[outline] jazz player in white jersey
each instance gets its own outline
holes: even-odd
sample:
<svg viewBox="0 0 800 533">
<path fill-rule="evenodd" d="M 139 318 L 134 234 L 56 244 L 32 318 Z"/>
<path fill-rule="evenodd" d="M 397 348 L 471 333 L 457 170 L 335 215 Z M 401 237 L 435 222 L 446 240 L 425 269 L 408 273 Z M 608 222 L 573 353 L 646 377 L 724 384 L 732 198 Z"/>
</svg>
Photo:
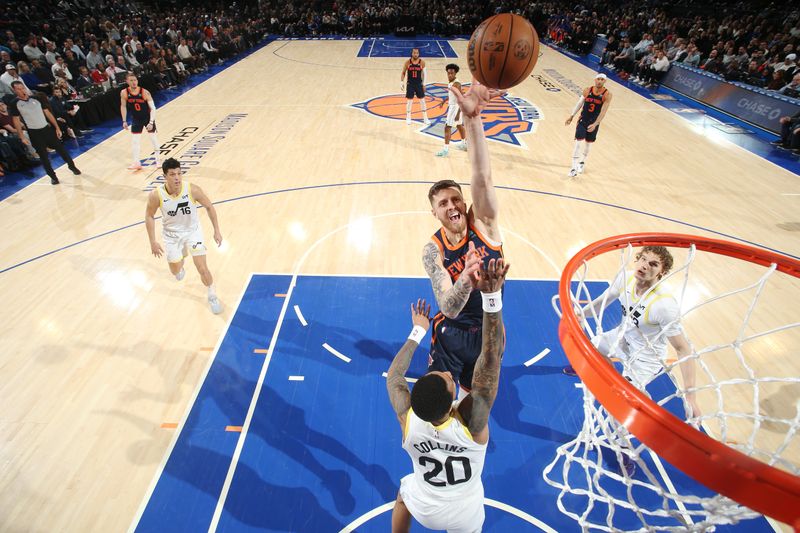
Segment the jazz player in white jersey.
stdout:
<svg viewBox="0 0 800 533">
<path fill-rule="evenodd" d="M 222 306 L 216 294 L 212 275 L 208 268 L 205 255 L 207 251 L 199 218 L 197 205 L 201 205 L 205 208 L 214 229 L 214 239 L 218 246 L 223 242 L 214 206 L 200 187 L 183 180 L 179 161 L 173 158 L 167 158 L 162 164 L 165 180 L 164 185 L 159 185 L 149 194 L 146 210 L 145 222 L 152 252 L 155 257 L 161 257 L 164 252 L 155 235 L 155 214 L 160 207 L 162 214 L 162 234 L 170 271 L 179 282 L 186 274 L 183 266 L 186 255 L 190 254 L 203 283 L 208 288 L 208 301 L 213 314 L 219 314 L 222 310 Z"/>
<path fill-rule="evenodd" d="M 405 376 L 412 357 L 428 328 L 430 307 L 420 300 L 412 308 L 413 329 L 408 339 L 395 357 L 387 374 L 387 388 L 392 406 L 402 429 L 402 445 L 413 461 L 413 472 L 402 479 L 392 515 L 392 533 L 405 533 L 410 530 L 411 515 L 426 528 L 454 533 L 480 533 L 485 517 L 483 504 L 484 494 L 481 476 L 489 438 L 488 416 L 496 397 L 504 342 L 504 330 L 502 316 L 502 288 L 509 266 L 501 259 L 492 259 L 472 275 L 474 284 L 481 292 L 483 303 L 482 350 L 475 364 L 471 392 L 458 403 L 454 404 L 458 388 L 450 372 L 430 371 L 418 380 L 410 394 Z"/>
<path fill-rule="evenodd" d="M 597 317 L 603 308 L 618 300 L 622 306 L 623 322 L 615 328 L 594 337 L 591 341 L 602 355 L 623 359 L 623 374 L 638 388 L 643 390 L 662 370 L 667 354 L 667 342 L 674 348 L 679 358 L 690 355 L 692 350 L 679 321 L 680 310 L 677 302 L 664 286 L 656 285 L 671 269 L 674 261 L 668 249 L 661 246 L 646 246 L 636 255 L 633 274 L 622 272 L 604 293 L 582 309 L 586 317 Z M 685 390 L 695 386 L 695 367 L 693 358 L 680 365 Z M 701 415 L 693 391 L 685 394 L 688 407 L 687 417 Z M 577 375 L 570 365 L 564 368 L 564 374 Z"/>
<path fill-rule="evenodd" d="M 461 91 L 462 87 L 456 76 L 459 71 L 458 65 L 449 63 L 446 67 L 446 71 L 448 79 L 448 108 L 445 122 L 444 135 L 444 148 L 435 155 L 439 157 L 446 157 L 449 152 L 449 147 L 453 126 L 461 134 L 462 142 L 457 144 L 456 147 L 461 150 L 467 150 L 466 134 L 460 107 L 457 102 L 456 97 L 452 90 L 453 89 Z"/>
</svg>

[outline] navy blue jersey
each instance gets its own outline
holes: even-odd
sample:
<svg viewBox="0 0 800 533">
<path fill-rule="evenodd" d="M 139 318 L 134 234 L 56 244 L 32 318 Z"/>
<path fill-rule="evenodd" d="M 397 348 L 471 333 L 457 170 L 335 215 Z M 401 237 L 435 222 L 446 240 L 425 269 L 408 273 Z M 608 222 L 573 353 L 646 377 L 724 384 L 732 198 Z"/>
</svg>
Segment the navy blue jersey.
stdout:
<svg viewBox="0 0 800 533">
<path fill-rule="evenodd" d="M 131 116 L 132 122 L 141 124 L 149 122 L 150 112 L 148 103 L 143 94 L 144 90 L 140 87 L 138 93 L 134 95 L 129 88 L 126 88 L 127 106 L 127 113 Z"/>
<path fill-rule="evenodd" d="M 580 118 L 580 122 L 591 124 L 595 122 L 599 116 L 604 102 L 604 97 L 607 89 L 603 88 L 599 94 L 594 94 L 594 88 L 590 88 L 588 94 L 584 99 L 583 109 Z"/>
<path fill-rule="evenodd" d="M 411 59 L 407 70 L 408 80 L 408 84 L 422 84 L 422 61 L 420 60 L 415 64 Z"/>
<path fill-rule="evenodd" d="M 503 257 L 502 246 L 495 246 L 474 227 L 470 223 L 466 237 L 455 245 L 451 245 L 447 239 L 444 228 L 442 228 L 433 235 L 432 239 L 439 249 L 442 256 L 444 267 L 454 284 L 458 279 L 464 267 L 469 242 L 473 242 L 476 250 L 485 265 L 491 258 L 498 259 Z M 481 325 L 483 316 L 482 299 L 479 290 L 475 289 L 471 293 L 468 300 L 459 315 L 453 319 L 445 318 L 446 323 L 463 328 L 470 328 Z"/>
</svg>

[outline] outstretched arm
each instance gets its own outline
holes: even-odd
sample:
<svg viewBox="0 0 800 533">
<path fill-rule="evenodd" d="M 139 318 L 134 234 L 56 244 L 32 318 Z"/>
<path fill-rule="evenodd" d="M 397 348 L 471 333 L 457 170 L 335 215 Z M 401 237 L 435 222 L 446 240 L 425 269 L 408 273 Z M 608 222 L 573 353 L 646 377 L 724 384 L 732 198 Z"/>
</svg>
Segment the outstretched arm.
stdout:
<svg viewBox="0 0 800 533">
<path fill-rule="evenodd" d="M 496 227 L 496 221 L 498 214 L 498 204 L 492 181 L 489 153 L 480 113 L 489 103 L 491 99 L 505 94 L 506 92 L 488 88 L 473 80 L 470 90 L 466 96 L 462 94 L 460 89 L 450 88 L 456 98 L 465 120 L 465 126 L 470 143 L 469 156 L 472 170 L 471 189 L 473 204 L 473 215 L 485 224 L 490 238 L 499 241 L 499 231 Z"/>
<path fill-rule="evenodd" d="M 472 277 L 481 265 L 472 241 L 468 246 L 468 253 L 464 259 L 465 263 L 464 269 L 454 285 L 451 280 L 443 265 L 443 261 L 439 249 L 434 242 L 428 242 L 423 249 L 423 263 L 426 271 L 429 276 L 438 306 L 444 315 L 449 318 L 455 318 L 464 307 L 473 289 Z"/>
<path fill-rule="evenodd" d="M 510 265 L 505 264 L 503 258 L 490 260 L 488 266 L 480 270 L 478 285 L 482 293 L 483 301 L 483 332 L 481 353 L 475 365 L 471 391 L 467 398 L 459 405 L 459 411 L 466 423 L 475 441 L 481 444 L 488 442 L 489 433 L 488 428 L 489 414 L 496 398 L 499 381 L 500 366 L 504 345 L 504 328 L 502 318 L 502 300 L 501 289 Z"/>
<path fill-rule="evenodd" d="M 410 407 L 410 393 L 405 377 L 412 357 L 417 347 L 427 331 L 429 324 L 430 305 L 426 305 L 425 300 L 419 299 L 416 304 L 411 303 L 411 308 L 413 329 L 409 337 L 394 358 L 388 371 L 386 384 L 390 402 L 402 427 L 405 426 L 406 415 Z"/>
</svg>

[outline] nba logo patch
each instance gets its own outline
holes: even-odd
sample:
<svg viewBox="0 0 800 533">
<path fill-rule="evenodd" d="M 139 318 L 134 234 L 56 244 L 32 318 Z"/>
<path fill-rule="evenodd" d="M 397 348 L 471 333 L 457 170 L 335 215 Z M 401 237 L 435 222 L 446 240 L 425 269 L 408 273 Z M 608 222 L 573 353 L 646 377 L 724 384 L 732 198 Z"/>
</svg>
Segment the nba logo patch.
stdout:
<svg viewBox="0 0 800 533">
<path fill-rule="evenodd" d="M 491 141 L 507 144 L 528 149 L 520 137 L 535 132 L 536 122 L 542 118 L 542 114 L 536 106 L 524 98 L 507 95 L 493 99 L 481 113 L 486 138 Z M 427 113 L 431 123 L 418 130 L 422 133 L 444 140 L 444 130 L 447 114 L 449 93 L 447 84 L 434 83 L 425 85 Z M 349 105 L 379 118 L 402 121 L 406 118 L 406 99 L 404 94 L 388 94 L 371 98 L 365 101 Z M 423 116 L 419 103 L 414 101 L 411 118 L 415 123 L 422 125 Z M 457 141 L 462 138 L 456 129 L 452 134 L 452 140 Z M 470 84 L 464 84 L 462 88 L 467 89 Z"/>
</svg>

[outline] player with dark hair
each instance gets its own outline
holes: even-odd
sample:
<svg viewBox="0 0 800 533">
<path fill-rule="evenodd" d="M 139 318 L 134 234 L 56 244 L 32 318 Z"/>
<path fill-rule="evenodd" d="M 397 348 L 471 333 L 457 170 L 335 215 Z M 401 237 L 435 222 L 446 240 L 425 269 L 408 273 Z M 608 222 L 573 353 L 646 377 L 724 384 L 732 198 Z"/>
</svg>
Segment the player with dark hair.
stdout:
<svg viewBox="0 0 800 533">
<path fill-rule="evenodd" d="M 420 52 L 418 48 L 413 48 L 411 52 L 411 57 L 405 61 L 401 74 L 401 90 L 405 90 L 407 102 L 406 107 L 406 123 L 411 125 L 411 111 L 414 97 L 419 99 L 423 116 L 423 123 L 426 125 L 431 124 L 427 114 L 427 107 L 425 99 L 424 87 L 425 75 L 425 61 L 420 58 Z M 404 82 L 408 73 L 408 83 Z"/>
<path fill-rule="evenodd" d="M 153 255 L 160 258 L 164 250 L 155 237 L 155 213 L 160 208 L 162 213 L 163 239 L 170 271 L 179 282 L 186 274 L 183 266 L 185 257 L 190 254 L 203 283 L 207 287 L 209 305 L 214 315 L 222 312 L 222 306 L 216 293 L 211 272 L 208 268 L 205 256 L 207 252 L 198 213 L 198 205 L 203 205 L 214 228 L 214 239 L 218 246 L 223 243 L 214 206 L 200 187 L 183 180 L 180 164 L 175 158 L 167 158 L 162 165 L 165 181 L 149 193 L 146 211 L 145 223 Z"/>
<path fill-rule="evenodd" d="M 410 394 L 405 377 L 413 354 L 428 330 L 430 308 L 422 299 L 411 306 L 413 329 L 408 339 L 395 357 L 387 374 L 387 391 L 403 433 L 402 444 L 413 462 L 413 472 L 402 479 L 392 515 L 392 533 L 404 533 L 410 530 L 411 516 L 427 528 L 457 533 L 480 532 L 485 517 L 483 504 L 484 494 L 481 477 L 489 436 L 488 420 L 497 392 L 504 340 L 502 313 L 502 288 L 509 266 L 501 259 L 491 259 L 470 275 L 481 294 L 483 336 L 480 354 L 475 364 L 470 393 L 454 407 L 458 387 L 450 372 L 431 370 L 418 380 Z"/>
<path fill-rule="evenodd" d="M 595 76 L 594 85 L 585 89 L 575 106 L 570 116 L 565 120 L 565 125 L 569 125 L 576 114 L 580 111 L 578 123 L 576 127 L 575 142 L 572 159 L 572 165 L 568 176 L 574 177 L 583 172 L 591 144 L 595 142 L 599 129 L 600 124 L 608 111 L 613 96 L 604 86 L 608 77 L 604 74 L 600 73 Z"/>
<path fill-rule="evenodd" d="M 442 150 L 435 155 L 439 157 L 446 157 L 449 152 L 449 146 L 453 127 L 455 127 L 461 136 L 462 142 L 456 145 L 460 150 L 467 150 L 466 134 L 460 109 L 454 93 L 452 91 L 453 89 L 461 91 L 462 87 L 456 76 L 459 71 L 458 65 L 450 63 L 445 67 L 448 79 L 448 109 L 445 121 L 444 136 L 444 146 Z"/>
</svg>

